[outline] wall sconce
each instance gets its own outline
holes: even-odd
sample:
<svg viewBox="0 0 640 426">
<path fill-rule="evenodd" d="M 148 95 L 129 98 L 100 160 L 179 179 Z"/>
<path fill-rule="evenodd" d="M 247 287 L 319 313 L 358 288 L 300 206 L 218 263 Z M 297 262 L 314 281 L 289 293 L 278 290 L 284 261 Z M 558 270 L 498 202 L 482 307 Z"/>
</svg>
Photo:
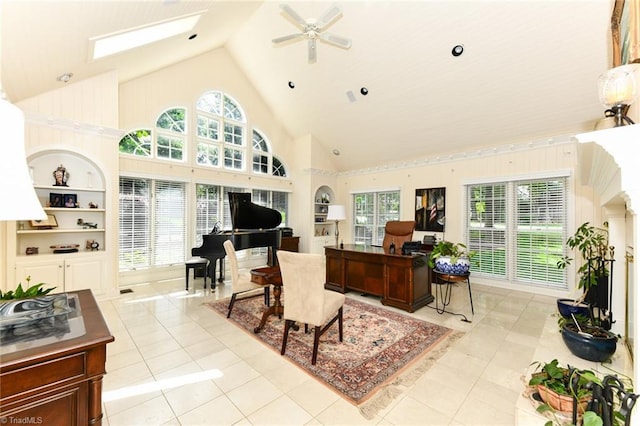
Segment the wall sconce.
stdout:
<svg viewBox="0 0 640 426">
<path fill-rule="evenodd" d="M 0 210 L 0 221 L 21 220 L 41 220 L 47 217 L 38 199 L 33 186 L 30 173 L 26 163 L 25 144 L 24 114 L 20 109 L 5 99 L 4 92 L 0 90 L 0 116 L 3 123 L 3 151 L 0 157 L 0 169 L 5 172 L 7 181 L 0 185 L 0 197 L 3 201 L 3 206 Z"/>
<path fill-rule="evenodd" d="M 624 65 L 609 70 L 601 75 L 598 80 L 600 102 L 608 108 L 605 112 L 605 117 L 614 117 L 615 127 L 617 127 L 635 123 L 626 115 L 630 104 L 634 102 L 637 92 L 637 85 L 634 73 L 634 65 Z"/>
<path fill-rule="evenodd" d="M 326 221 L 335 221 L 335 229 L 336 249 L 338 246 L 339 234 L 338 221 L 346 219 L 345 207 L 342 205 L 329 205 L 328 210 Z"/>
</svg>

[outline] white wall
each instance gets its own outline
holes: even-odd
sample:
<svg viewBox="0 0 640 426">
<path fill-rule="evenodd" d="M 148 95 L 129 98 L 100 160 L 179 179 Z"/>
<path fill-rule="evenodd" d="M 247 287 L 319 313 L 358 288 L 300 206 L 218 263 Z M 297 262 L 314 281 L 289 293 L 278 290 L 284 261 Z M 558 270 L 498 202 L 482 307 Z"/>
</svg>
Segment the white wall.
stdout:
<svg viewBox="0 0 640 426">
<path fill-rule="evenodd" d="M 425 162 L 421 159 L 417 159 L 418 165 L 406 164 L 388 165 L 377 169 L 357 171 L 339 175 L 337 185 L 339 202 L 348 206 L 347 219 L 341 229 L 341 235 L 346 243 L 352 241 L 352 225 L 353 217 L 351 193 L 380 188 L 401 187 L 401 220 L 413 220 L 415 212 L 415 189 L 438 187 L 446 187 L 446 222 L 444 235 L 447 240 L 456 241 L 463 241 L 464 201 L 464 184 L 495 178 L 509 180 L 520 177 L 534 176 L 538 173 L 569 171 L 568 192 L 569 233 L 582 223 L 588 221 L 597 224 L 600 220 L 600 208 L 592 188 L 582 185 L 576 177 L 577 156 L 576 143 L 566 138 L 564 141 L 551 144 L 537 142 L 479 150 L 472 153 L 452 153 L 452 157 L 444 156 L 429 159 Z M 574 270 L 569 270 L 569 294 L 575 294 Z M 513 288 L 511 283 L 501 283 L 494 280 L 488 282 L 478 278 L 476 282 Z M 421 240 L 428 233 L 415 231 L 414 240 Z M 548 292 L 548 294 L 561 295 L 556 292 Z M 443 234 L 437 233 L 438 238 L 442 238 Z"/>
</svg>

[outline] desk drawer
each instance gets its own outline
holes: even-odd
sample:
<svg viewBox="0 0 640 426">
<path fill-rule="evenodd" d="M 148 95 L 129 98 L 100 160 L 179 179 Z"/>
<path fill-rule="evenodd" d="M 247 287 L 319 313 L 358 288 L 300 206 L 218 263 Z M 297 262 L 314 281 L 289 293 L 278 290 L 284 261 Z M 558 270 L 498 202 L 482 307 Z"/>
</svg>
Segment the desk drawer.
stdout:
<svg viewBox="0 0 640 426">
<path fill-rule="evenodd" d="M 38 388 L 57 383 L 85 377 L 86 371 L 85 353 L 77 353 L 69 356 L 54 360 L 7 372 L 0 373 L 0 381 L 2 385 L 0 388 L 0 400 L 26 391 L 32 391 Z"/>
</svg>

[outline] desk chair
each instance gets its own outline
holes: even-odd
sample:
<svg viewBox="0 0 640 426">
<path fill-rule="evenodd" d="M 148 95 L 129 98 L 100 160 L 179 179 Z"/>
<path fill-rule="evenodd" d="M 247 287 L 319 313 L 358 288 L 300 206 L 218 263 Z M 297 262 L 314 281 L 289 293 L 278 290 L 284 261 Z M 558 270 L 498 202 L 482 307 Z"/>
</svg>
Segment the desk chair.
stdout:
<svg viewBox="0 0 640 426">
<path fill-rule="evenodd" d="M 387 252 L 392 242 L 394 243 L 397 253 L 400 253 L 400 251 L 404 242 L 411 241 L 415 227 L 415 221 L 388 221 L 385 226 L 385 234 L 382 246 Z"/>
<path fill-rule="evenodd" d="M 338 321 L 339 333 L 339 340 L 343 342 L 343 306 L 345 299 L 345 294 L 324 289 L 326 275 L 324 255 L 278 251 L 277 255 L 280 267 L 285 298 L 283 315 L 285 323 L 281 355 L 285 354 L 289 330 L 296 322 L 305 323 L 305 332 L 307 332 L 309 324 L 314 326 L 314 342 L 312 356 L 312 365 L 316 364 L 320 336 L 335 322 Z"/>
<path fill-rule="evenodd" d="M 250 273 L 240 274 L 236 252 L 232 242 L 230 240 L 226 240 L 223 244 L 226 254 L 230 261 L 230 265 L 232 282 L 232 295 L 228 309 L 227 319 L 229 318 L 238 295 L 244 293 L 259 289 L 264 289 L 264 293 L 265 305 L 269 306 L 270 294 L 270 285 L 265 286 L 252 282 L 251 279 Z M 257 297 L 263 295 L 258 293 L 246 296 L 245 298 Z"/>
</svg>

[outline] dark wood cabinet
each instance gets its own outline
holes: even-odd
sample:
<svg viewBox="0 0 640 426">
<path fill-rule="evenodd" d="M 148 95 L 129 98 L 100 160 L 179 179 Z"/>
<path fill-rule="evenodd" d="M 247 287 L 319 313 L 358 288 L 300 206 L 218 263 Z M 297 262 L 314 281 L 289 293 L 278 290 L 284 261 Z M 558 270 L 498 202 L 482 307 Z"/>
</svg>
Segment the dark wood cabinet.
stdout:
<svg viewBox="0 0 640 426">
<path fill-rule="evenodd" d="M 353 245 L 345 245 L 343 249 L 332 247 L 325 247 L 326 263 L 326 288 L 344 293 L 353 290 L 381 297 L 382 304 L 396 307 L 412 313 L 433 300 L 431 292 L 431 276 L 427 261 L 427 256 L 417 254 L 407 255 L 387 253 L 382 247 L 377 247 Z"/>
<path fill-rule="evenodd" d="M 0 346 L 0 418 L 9 424 L 20 423 L 67 426 L 72 425 L 100 425 L 102 421 L 102 378 L 105 373 L 106 345 L 114 340 L 107 327 L 90 289 L 71 293 L 76 294 L 78 298 L 84 332 L 77 337 L 63 338 L 52 343 L 14 348 L 4 345 Z"/>
<path fill-rule="evenodd" d="M 293 236 L 291 237 L 281 237 L 281 241 L 279 249 L 280 250 L 295 252 L 299 252 L 299 242 L 300 236 Z M 268 264 L 272 266 L 272 254 L 270 249 L 268 252 Z"/>
</svg>

